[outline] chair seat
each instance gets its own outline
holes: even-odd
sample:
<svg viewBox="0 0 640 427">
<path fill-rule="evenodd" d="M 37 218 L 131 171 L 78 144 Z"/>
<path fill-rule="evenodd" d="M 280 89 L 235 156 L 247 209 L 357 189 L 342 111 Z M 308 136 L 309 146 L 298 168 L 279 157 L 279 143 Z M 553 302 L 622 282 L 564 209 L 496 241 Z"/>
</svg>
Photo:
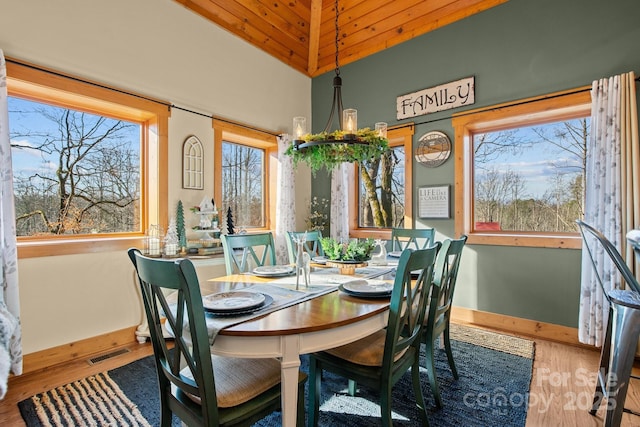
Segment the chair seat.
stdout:
<svg viewBox="0 0 640 427">
<path fill-rule="evenodd" d="M 230 358 L 212 355 L 217 400 L 219 408 L 226 408 L 237 406 L 250 400 L 280 383 L 281 379 L 281 369 L 279 361 L 273 358 L 263 359 L 252 359 Z M 193 379 L 188 368 L 184 368 L 180 373 L 187 378 Z M 200 398 L 195 395 L 186 393 L 194 402 L 200 404 Z"/>
<path fill-rule="evenodd" d="M 341 359 L 357 364 L 365 366 L 382 366 L 386 334 L 386 330 L 380 330 L 372 334 L 361 339 L 342 346 L 327 350 L 325 352 Z M 405 349 L 394 356 L 394 361 L 399 360 L 408 349 Z"/>
</svg>

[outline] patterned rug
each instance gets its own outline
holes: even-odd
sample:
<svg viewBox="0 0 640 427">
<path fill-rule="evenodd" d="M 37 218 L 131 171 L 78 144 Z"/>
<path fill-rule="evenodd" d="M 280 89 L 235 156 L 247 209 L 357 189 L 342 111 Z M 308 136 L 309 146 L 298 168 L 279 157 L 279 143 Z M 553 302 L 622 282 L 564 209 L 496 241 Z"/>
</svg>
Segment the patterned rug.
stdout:
<svg viewBox="0 0 640 427">
<path fill-rule="evenodd" d="M 527 401 L 533 363 L 534 343 L 528 340 L 452 324 L 451 334 L 454 357 L 460 378 L 455 381 L 449 369 L 444 350 L 437 350 L 436 363 L 440 389 L 444 405 L 442 409 L 436 409 L 430 389 L 426 370 L 421 369 L 424 393 L 428 408 L 430 426 L 525 426 Z M 18 404 L 27 426 L 158 426 L 160 417 L 155 368 L 151 356 L 122 367 L 77 381 L 32 397 Z M 347 395 L 347 381 L 326 372 L 323 376 L 319 426 L 351 426 L 355 427 L 378 426 L 380 413 L 377 391 L 361 387 L 355 397 Z M 393 389 L 393 411 L 394 425 L 403 426 L 420 425 L 412 390 L 410 374 L 408 372 Z M 256 427 L 281 427 L 280 413 L 274 413 L 257 424 Z M 302 357 L 302 369 L 307 370 L 308 357 Z M 174 426 L 180 426 L 179 422 L 174 416 Z"/>
</svg>

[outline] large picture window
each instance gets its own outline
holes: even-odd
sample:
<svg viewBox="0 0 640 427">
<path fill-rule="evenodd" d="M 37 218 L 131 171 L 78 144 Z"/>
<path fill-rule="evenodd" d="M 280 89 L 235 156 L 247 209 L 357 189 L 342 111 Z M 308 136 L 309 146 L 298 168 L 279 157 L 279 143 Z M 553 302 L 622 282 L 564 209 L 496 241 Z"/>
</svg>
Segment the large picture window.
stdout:
<svg viewBox="0 0 640 427">
<path fill-rule="evenodd" d="M 165 103 L 42 69 L 7 61 L 10 127 L 19 258 L 124 249 L 140 243 L 150 223 L 167 227 L 167 174 L 159 171 L 167 171 L 167 129 L 169 112 Z"/>
<path fill-rule="evenodd" d="M 140 218 L 140 168 L 141 128 L 139 124 L 9 96 L 10 136 L 11 140 L 14 182 L 14 195 L 16 210 L 16 231 L 18 236 L 54 236 L 111 233 L 136 232 L 141 231 Z"/>
<path fill-rule="evenodd" d="M 579 243 L 575 220 L 583 217 L 584 187 L 586 150 L 590 129 L 590 100 L 588 91 L 580 91 L 521 102 L 515 105 L 462 115 L 453 119 L 456 136 L 456 152 L 463 154 L 456 157 L 456 234 L 469 234 L 469 243 L 555 247 L 576 247 Z"/>
</svg>

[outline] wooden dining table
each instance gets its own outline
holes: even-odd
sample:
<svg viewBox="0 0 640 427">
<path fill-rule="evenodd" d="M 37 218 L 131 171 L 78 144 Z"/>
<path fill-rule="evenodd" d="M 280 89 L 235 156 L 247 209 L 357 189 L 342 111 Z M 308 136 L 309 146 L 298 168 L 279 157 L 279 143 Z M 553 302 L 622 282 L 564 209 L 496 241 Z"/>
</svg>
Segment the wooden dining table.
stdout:
<svg viewBox="0 0 640 427">
<path fill-rule="evenodd" d="M 298 390 L 298 373 L 301 363 L 300 356 L 346 344 L 364 337 L 386 326 L 389 304 L 389 298 L 361 298 L 348 295 L 337 289 L 250 320 L 221 329 L 216 337 L 211 349 L 214 354 L 230 357 L 253 358 L 262 358 L 273 357 L 279 359 L 281 364 L 282 407 L 282 426 L 287 427 L 296 426 Z M 241 289 L 251 285 L 267 283 L 273 279 L 243 274 L 238 274 L 211 279 L 201 284 L 203 294 Z"/>
</svg>

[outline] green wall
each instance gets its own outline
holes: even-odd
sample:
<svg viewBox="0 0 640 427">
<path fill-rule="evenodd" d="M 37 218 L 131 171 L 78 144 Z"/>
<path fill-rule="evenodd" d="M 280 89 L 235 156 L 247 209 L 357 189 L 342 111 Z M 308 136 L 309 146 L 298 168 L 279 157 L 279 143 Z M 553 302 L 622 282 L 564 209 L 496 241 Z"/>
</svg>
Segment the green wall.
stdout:
<svg viewBox="0 0 640 427">
<path fill-rule="evenodd" d="M 458 109 L 421 116 L 400 122 L 396 120 L 396 97 L 408 93 L 474 75 L 476 103 L 470 108 L 477 108 L 591 84 L 593 80 L 630 71 L 640 72 L 640 0 L 510 0 L 504 4 L 404 43 L 359 61 L 341 67 L 344 108 L 358 108 L 359 127 L 372 126 L 377 121 L 385 121 L 392 125 L 408 121 L 415 121 L 414 150 L 418 138 L 429 130 L 445 131 L 453 141 L 450 115 L 464 110 Z M 469 245 L 464 252 L 454 303 L 459 306 L 573 327 L 577 327 L 580 279 L 580 250 Z M 312 120 L 314 133 L 325 127 L 330 108 L 333 72 L 312 79 Z M 453 154 L 445 164 L 437 168 L 428 169 L 414 162 L 414 187 L 433 184 L 455 184 Z M 418 220 L 413 214 L 417 224 L 436 227 L 439 238 L 454 237 L 454 220 Z M 313 194 L 322 197 L 329 197 L 326 174 L 318 173 L 312 183 Z"/>
</svg>

